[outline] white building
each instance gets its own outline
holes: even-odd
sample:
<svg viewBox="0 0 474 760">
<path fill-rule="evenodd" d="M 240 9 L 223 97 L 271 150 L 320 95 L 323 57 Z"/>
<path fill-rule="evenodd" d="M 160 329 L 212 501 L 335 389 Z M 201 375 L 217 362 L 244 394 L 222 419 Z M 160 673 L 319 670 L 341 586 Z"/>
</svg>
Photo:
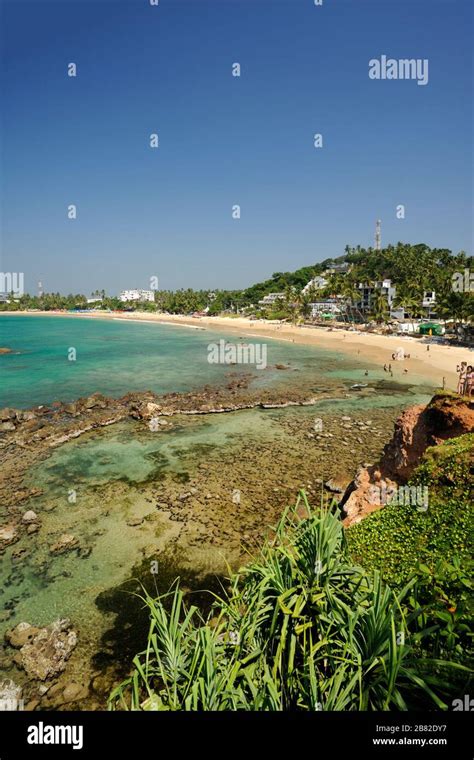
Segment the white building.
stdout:
<svg viewBox="0 0 474 760">
<path fill-rule="evenodd" d="M 423 292 L 422 306 L 426 311 L 425 317 L 429 318 L 436 313 L 436 292 L 432 290 Z M 390 308 L 390 315 L 391 317 L 400 321 L 410 318 L 410 315 L 402 305 L 400 305 L 396 308 Z"/>
<path fill-rule="evenodd" d="M 312 311 L 312 317 L 315 318 L 323 314 L 330 314 L 334 316 L 342 313 L 339 303 L 333 299 L 324 299 L 326 300 L 315 301 L 310 304 Z"/>
<path fill-rule="evenodd" d="M 278 301 L 284 301 L 285 297 L 285 293 L 281 292 L 282 293 L 270 293 L 265 296 L 259 301 L 259 305 L 264 306 L 270 306 L 274 305 Z"/>
<path fill-rule="evenodd" d="M 360 299 L 356 306 L 363 311 L 370 311 L 372 307 L 375 296 L 381 294 L 386 297 L 389 310 L 392 310 L 396 293 L 396 287 L 392 283 L 390 279 L 383 279 L 385 280 L 375 282 L 374 284 L 364 283 L 358 283 L 357 288 L 360 293 Z"/>
<path fill-rule="evenodd" d="M 350 271 L 351 267 L 351 263 L 345 262 L 341 264 L 335 264 L 333 265 L 323 272 L 323 275 L 345 274 Z"/>
<path fill-rule="evenodd" d="M 424 291 L 422 303 L 423 308 L 427 309 L 427 317 L 433 316 L 436 312 L 436 295 L 435 291 Z"/>
<path fill-rule="evenodd" d="M 327 286 L 328 280 L 324 277 L 320 275 L 316 276 L 307 283 L 302 290 L 303 295 L 313 289 L 316 290 L 321 289 Z"/>
<path fill-rule="evenodd" d="M 131 290 L 122 290 L 119 297 L 121 302 L 143 302 L 145 301 L 154 302 L 154 291 L 150 290 L 133 289 Z"/>
</svg>

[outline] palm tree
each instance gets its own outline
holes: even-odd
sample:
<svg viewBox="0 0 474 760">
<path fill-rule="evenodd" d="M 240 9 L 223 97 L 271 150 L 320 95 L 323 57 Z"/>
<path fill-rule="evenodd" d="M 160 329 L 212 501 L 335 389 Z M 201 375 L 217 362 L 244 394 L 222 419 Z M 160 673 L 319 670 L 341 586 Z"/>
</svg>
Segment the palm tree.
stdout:
<svg viewBox="0 0 474 760">
<path fill-rule="evenodd" d="M 373 304 L 373 315 L 377 323 L 377 324 L 386 323 L 388 319 L 389 313 L 388 303 L 386 295 L 385 295 L 379 291 L 375 297 Z"/>
<path fill-rule="evenodd" d="M 457 328 L 465 321 L 472 322 L 474 317 L 474 299 L 471 294 L 457 293 L 451 291 L 447 291 L 437 296 L 437 309 L 438 315 L 448 321 L 453 321 L 455 332 L 457 332 Z"/>
<path fill-rule="evenodd" d="M 296 292 L 294 286 L 287 285 L 284 292 L 283 303 L 284 310 L 288 313 L 294 323 L 296 321 L 297 311 L 297 301 Z"/>
<path fill-rule="evenodd" d="M 308 319 L 311 315 L 312 311 L 311 302 L 311 297 L 310 292 L 304 294 L 300 293 L 297 298 L 299 312 L 303 319 Z"/>
<path fill-rule="evenodd" d="M 357 308 L 357 305 L 361 299 L 361 295 L 359 290 L 358 290 L 354 281 L 346 278 L 342 288 L 341 294 L 346 302 L 346 314 L 349 307 L 350 312 L 352 317 L 352 311 L 358 309 L 357 310 L 361 316 L 361 311 Z"/>
<path fill-rule="evenodd" d="M 404 309 L 410 316 L 413 329 L 413 333 L 415 333 L 415 327 L 414 320 L 423 316 L 424 313 L 422 304 L 423 294 L 418 288 L 407 286 L 401 289 L 397 295 L 394 302 L 394 306 L 402 306 Z"/>
</svg>

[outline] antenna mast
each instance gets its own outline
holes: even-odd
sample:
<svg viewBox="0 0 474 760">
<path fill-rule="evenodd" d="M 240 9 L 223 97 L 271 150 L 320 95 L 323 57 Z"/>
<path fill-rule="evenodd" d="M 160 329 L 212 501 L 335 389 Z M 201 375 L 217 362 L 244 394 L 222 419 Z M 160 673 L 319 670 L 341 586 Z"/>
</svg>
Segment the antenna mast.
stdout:
<svg viewBox="0 0 474 760">
<path fill-rule="evenodd" d="M 380 249 L 381 251 L 381 221 L 380 219 L 376 221 L 375 236 L 375 250 L 379 251 Z"/>
</svg>

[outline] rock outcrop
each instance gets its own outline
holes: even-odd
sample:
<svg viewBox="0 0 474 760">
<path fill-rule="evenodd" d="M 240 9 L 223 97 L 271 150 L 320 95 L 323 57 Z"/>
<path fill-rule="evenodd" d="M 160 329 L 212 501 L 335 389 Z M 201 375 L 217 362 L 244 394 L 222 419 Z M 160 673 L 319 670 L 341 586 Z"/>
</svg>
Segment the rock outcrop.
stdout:
<svg viewBox="0 0 474 760">
<path fill-rule="evenodd" d="M 19 649 L 15 659 L 18 666 L 23 668 L 29 677 L 33 679 L 45 680 L 57 676 L 65 669 L 66 663 L 77 643 L 77 633 L 72 628 L 69 619 L 59 620 L 44 628 L 37 628 L 25 622 L 20 624 L 6 634 L 6 638 L 10 645 Z"/>
<path fill-rule="evenodd" d="M 346 490 L 340 502 L 342 517 L 346 526 L 356 523 L 368 514 L 384 506 L 384 499 L 379 496 L 388 493 L 407 482 L 426 449 L 449 439 L 474 431 L 474 401 L 468 402 L 465 398 L 451 394 L 440 394 L 433 397 L 428 405 L 418 405 L 406 409 L 397 420 L 393 437 L 385 447 L 381 461 L 377 464 L 364 466 L 359 469 L 355 478 Z"/>
<path fill-rule="evenodd" d="M 53 554 L 61 554 L 74 549 L 78 547 L 79 541 L 74 535 L 70 534 L 62 534 L 59 538 L 50 548 L 50 552 Z"/>
<path fill-rule="evenodd" d="M 4 549 L 11 544 L 16 542 L 20 538 L 17 528 L 14 524 L 8 524 L 6 525 L 0 526 L 0 549 Z"/>
</svg>

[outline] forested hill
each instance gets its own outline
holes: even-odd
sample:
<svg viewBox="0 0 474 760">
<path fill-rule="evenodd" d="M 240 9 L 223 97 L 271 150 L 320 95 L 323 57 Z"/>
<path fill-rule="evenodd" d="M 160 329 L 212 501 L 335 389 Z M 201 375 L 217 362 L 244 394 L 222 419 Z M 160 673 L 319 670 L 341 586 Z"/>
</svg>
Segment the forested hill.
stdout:
<svg viewBox="0 0 474 760">
<path fill-rule="evenodd" d="M 334 259 L 326 259 L 322 262 L 300 268 L 292 272 L 275 272 L 270 279 L 253 285 L 242 292 L 243 300 L 255 303 L 265 295 L 271 292 L 282 292 L 293 286 L 298 292 L 314 277 L 334 265 L 346 262 L 352 265 L 349 273 L 343 277 L 348 283 L 353 284 L 362 281 L 370 281 L 391 278 L 403 292 L 407 291 L 414 292 L 433 289 L 444 293 L 451 285 L 451 278 L 454 272 L 461 272 L 474 266 L 474 260 L 464 252 L 453 254 L 449 249 L 431 248 L 425 244 L 412 245 L 399 242 L 395 246 L 391 245 L 379 251 L 369 248 L 365 249 L 358 246 L 354 248 L 346 246 L 345 254 Z"/>
<path fill-rule="evenodd" d="M 257 283 L 248 288 L 243 290 L 243 297 L 250 302 L 257 302 L 265 295 L 272 292 L 283 292 L 289 287 L 294 287 L 299 292 L 312 278 L 326 270 L 334 264 L 344 263 L 346 260 L 346 255 L 333 259 L 326 259 L 322 262 L 307 266 L 302 267 L 292 272 L 277 272 L 272 274 L 271 278 L 259 283 Z"/>
</svg>

